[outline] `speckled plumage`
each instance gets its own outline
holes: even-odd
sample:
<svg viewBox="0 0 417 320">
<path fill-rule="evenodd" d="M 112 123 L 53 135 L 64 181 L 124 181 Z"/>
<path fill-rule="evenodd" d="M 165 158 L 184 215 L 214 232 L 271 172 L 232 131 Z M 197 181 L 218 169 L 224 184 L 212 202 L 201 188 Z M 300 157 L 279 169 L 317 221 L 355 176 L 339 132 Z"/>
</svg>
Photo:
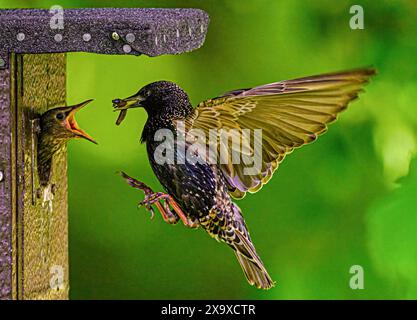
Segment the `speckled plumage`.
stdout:
<svg viewBox="0 0 417 320">
<path fill-rule="evenodd" d="M 179 165 L 176 152 L 174 164 L 159 165 L 155 162 L 154 153 L 160 142 L 154 140 L 154 134 L 159 129 L 171 129 L 175 135 L 175 120 L 183 120 L 193 112 L 188 96 L 183 90 L 173 83 L 164 81 L 151 84 L 138 91 L 138 95 L 148 97 L 144 107 L 148 114 L 148 118 L 144 127 L 141 139 L 146 145 L 149 161 L 155 174 L 167 193 L 172 196 L 191 221 L 195 222 L 207 231 L 209 235 L 219 241 L 224 242 L 234 249 L 239 260 L 249 280 L 258 287 L 269 288 L 273 286 L 273 282 L 264 267 L 252 244 L 246 225 L 238 207 L 232 201 L 228 192 L 226 180 L 216 165 L 198 162 L 194 164 L 187 162 Z"/>
<path fill-rule="evenodd" d="M 148 156 L 152 169 L 168 194 L 174 198 L 188 218 L 203 228 L 214 238 L 229 245 L 235 252 L 249 283 L 259 288 L 270 289 L 274 283 L 266 270 L 253 245 L 241 211 L 230 197 L 241 198 L 248 192 L 256 192 L 269 180 L 281 161 L 296 148 L 314 141 L 327 129 L 327 125 L 336 119 L 337 115 L 346 108 L 348 103 L 356 98 L 363 86 L 375 72 L 372 68 L 355 70 L 278 82 L 249 89 L 234 90 L 216 98 L 200 103 L 198 107 L 193 109 L 185 92 L 174 83 L 163 81 L 153 83 L 144 87 L 135 95 L 124 100 L 117 99 L 113 101 L 117 110 L 124 112 L 118 119 L 118 125 L 123 120 L 128 108 L 144 107 L 149 115 L 143 131 L 141 140 L 146 143 Z M 186 159 L 178 159 L 183 155 L 174 152 L 175 160 L 172 164 L 158 164 L 154 157 L 155 152 L 161 142 L 154 139 L 155 132 L 159 129 L 170 129 L 175 137 L 177 133 L 176 119 L 185 122 L 186 131 L 190 129 L 201 129 L 208 138 L 210 129 L 236 129 L 241 138 L 243 129 L 263 129 L 260 172 L 245 174 L 244 166 L 251 166 L 243 162 L 211 163 L 204 161 L 191 162 Z M 192 143 L 185 139 L 185 154 Z M 253 145 L 249 145 L 250 150 L 254 153 Z M 206 147 L 212 147 L 207 140 Z"/>
</svg>

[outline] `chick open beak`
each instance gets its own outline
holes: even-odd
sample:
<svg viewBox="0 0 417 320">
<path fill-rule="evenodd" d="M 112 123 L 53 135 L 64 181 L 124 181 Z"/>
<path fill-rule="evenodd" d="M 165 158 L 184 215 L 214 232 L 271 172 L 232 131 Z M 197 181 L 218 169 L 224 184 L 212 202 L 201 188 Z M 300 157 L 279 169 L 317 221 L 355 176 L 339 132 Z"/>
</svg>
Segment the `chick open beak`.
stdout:
<svg viewBox="0 0 417 320">
<path fill-rule="evenodd" d="M 135 95 L 125 99 L 116 99 L 112 100 L 113 105 L 114 109 L 113 111 L 120 111 L 120 113 L 116 122 L 116 125 L 120 125 L 121 123 L 125 118 L 127 113 L 127 109 L 136 108 L 142 107 L 141 102 L 145 100 L 144 98 L 139 95 Z"/>
<path fill-rule="evenodd" d="M 67 116 L 65 123 L 66 126 L 68 130 L 72 132 L 78 136 L 86 139 L 96 144 L 98 143 L 92 138 L 92 137 L 79 127 L 75 119 L 75 114 L 84 107 L 92 101 L 94 101 L 91 99 L 70 107 L 71 109 Z"/>
</svg>

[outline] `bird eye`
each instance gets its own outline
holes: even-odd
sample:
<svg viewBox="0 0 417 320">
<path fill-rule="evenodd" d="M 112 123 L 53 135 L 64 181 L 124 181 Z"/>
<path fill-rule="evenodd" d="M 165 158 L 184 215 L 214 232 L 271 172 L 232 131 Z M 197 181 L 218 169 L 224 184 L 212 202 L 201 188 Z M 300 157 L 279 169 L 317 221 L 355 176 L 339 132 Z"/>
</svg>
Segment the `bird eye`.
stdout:
<svg viewBox="0 0 417 320">
<path fill-rule="evenodd" d="M 58 113 L 56 116 L 57 119 L 61 121 L 64 120 L 65 116 L 64 113 Z"/>
</svg>

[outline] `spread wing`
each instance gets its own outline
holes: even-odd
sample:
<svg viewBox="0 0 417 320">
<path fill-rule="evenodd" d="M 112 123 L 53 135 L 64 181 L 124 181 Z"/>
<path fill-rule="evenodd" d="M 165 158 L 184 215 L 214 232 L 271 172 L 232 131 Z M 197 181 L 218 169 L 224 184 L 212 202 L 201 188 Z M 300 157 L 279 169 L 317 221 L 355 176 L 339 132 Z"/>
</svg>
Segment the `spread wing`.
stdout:
<svg viewBox="0 0 417 320">
<path fill-rule="evenodd" d="M 220 157 L 219 165 L 227 180 L 230 194 L 236 198 L 241 198 L 248 192 L 256 192 L 270 179 L 280 163 L 288 153 L 299 147 L 314 141 L 318 136 L 326 131 L 327 125 L 335 120 L 338 114 L 346 108 L 349 102 L 355 99 L 362 88 L 375 73 L 375 69 L 360 69 L 350 71 L 326 74 L 278 82 L 247 89 L 236 90 L 227 93 L 222 96 L 202 102 L 186 120 L 186 129 L 202 129 L 208 138 L 211 129 L 222 129 L 231 131 L 230 140 L 225 142 L 218 137 L 216 148 L 220 154 L 222 148 L 229 151 L 227 159 Z M 262 129 L 262 137 L 246 136 L 243 129 Z M 255 172 L 246 169 L 255 166 L 255 160 L 248 160 L 249 156 L 261 158 L 259 170 Z M 236 162 L 232 157 L 234 151 L 247 156 L 245 161 Z M 241 147 L 237 147 L 231 142 L 234 136 L 238 136 L 241 142 Z M 255 142 L 261 142 L 261 148 L 256 148 Z"/>
</svg>

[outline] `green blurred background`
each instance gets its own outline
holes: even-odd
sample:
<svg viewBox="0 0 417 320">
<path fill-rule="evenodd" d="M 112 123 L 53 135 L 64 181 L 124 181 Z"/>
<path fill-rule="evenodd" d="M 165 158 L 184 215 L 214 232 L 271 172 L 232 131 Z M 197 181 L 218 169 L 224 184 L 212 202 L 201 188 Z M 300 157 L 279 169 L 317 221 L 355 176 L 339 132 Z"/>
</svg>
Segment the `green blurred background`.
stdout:
<svg viewBox="0 0 417 320">
<path fill-rule="evenodd" d="M 127 1 L 14 1 L 0 0 L 0 7 L 24 7 L 47 8 L 57 3 L 67 8 L 92 7 L 196 7 L 208 11 L 211 21 L 205 45 L 197 51 L 177 56 L 148 57 L 112 56 L 78 53 L 68 54 L 68 103 L 73 104 L 92 97 L 96 101 L 79 115 L 78 121 L 99 143 L 98 147 L 83 141 L 69 143 L 70 277 L 72 299 L 114 298 L 119 299 L 198 299 L 202 298 L 235 299 L 417 299 L 417 161 L 413 160 L 417 150 L 417 3 L 413 1 L 338 1 L 324 0 L 308 1 Z M 152 222 L 144 209 L 136 210 L 136 203 L 143 198 L 142 193 L 127 186 L 114 172 L 121 169 L 160 190 L 148 163 L 144 145 L 139 144 L 140 133 L 145 120 L 144 111 L 131 111 L 121 127 L 114 126 L 116 115 L 111 110 L 111 99 L 130 95 L 149 82 L 164 79 L 176 82 L 188 92 L 194 104 L 229 90 L 291 78 L 370 65 L 376 66 L 379 73 L 358 101 L 315 143 L 296 151 L 284 161 L 270 183 L 259 192 L 239 202 L 258 250 L 277 286 L 266 293 L 248 285 L 231 250 L 208 237 L 202 230 L 189 230 L 180 223 L 175 226 L 167 225 L 158 215 Z M 349 7 L 354 4 L 363 5 L 365 15 L 365 30 L 349 29 Z M 360 265 L 364 268 L 365 290 L 352 290 L 349 286 L 351 265 Z"/>
</svg>

